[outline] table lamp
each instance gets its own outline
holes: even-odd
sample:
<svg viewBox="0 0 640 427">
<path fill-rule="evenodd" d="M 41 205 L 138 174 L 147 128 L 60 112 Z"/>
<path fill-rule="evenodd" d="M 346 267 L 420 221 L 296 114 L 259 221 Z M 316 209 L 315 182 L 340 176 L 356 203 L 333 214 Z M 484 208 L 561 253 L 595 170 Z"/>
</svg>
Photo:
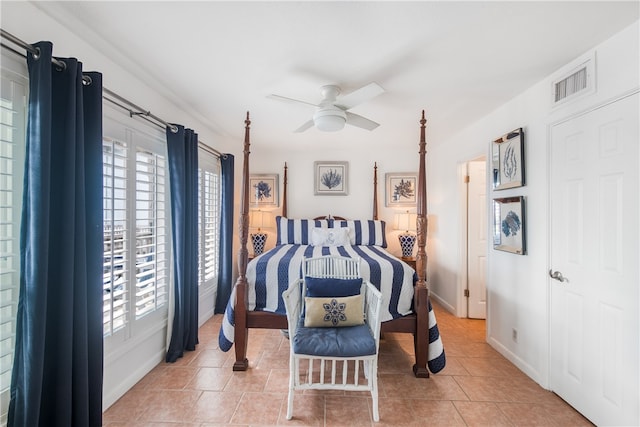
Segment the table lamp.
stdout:
<svg viewBox="0 0 640 427">
<path fill-rule="evenodd" d="M 402 258 L 407 259 L 412 258 L 413 250 L 416 240 L 416 235 L 410 231 L 416 231 L 416 226 L 417 214 L 412 214 L 407 211 L 403 213 L 397 213 L 395 216 L 396 229 L 405 231 L 398 236 L 400 245 L 402 252 Z"/>
<path fill-rule="evenodd" d="M 261 232 L 261 227 L 264 227 L 266 220 L 266 213 L 262 211 L 258 210 L 252 210 L 250 217 L 250 228 L 257 228 L 257 232 L 250 235 L 251 236 L 254 252 L 254 256 L 257 256 L 263 253 L 267 237 L 266 233 Z"/>
</svg>

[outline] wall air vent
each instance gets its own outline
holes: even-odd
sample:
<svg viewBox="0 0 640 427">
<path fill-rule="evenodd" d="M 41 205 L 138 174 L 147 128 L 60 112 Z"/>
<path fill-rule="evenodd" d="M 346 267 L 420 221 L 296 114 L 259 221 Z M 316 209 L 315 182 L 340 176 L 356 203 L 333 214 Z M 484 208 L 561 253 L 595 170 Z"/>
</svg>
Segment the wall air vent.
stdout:
<svg viewBox="0 0 640 427">
<path fill-rule="evenodd" d="M 583 59 L 578 66 L 574 66 L 567 72 L 562 72 L 559 78 L 555 78 L 552 83 L 552 102 L 554 106 L 567 102 L 585 94 L 594 92 L 595 88 L 594 57 L 590 56 L 586 61 Z"/>
<path fill-rule="evenodd" d="M 587 88 L 587 71 L 585 66 L 569 76 L 555 84 L 555 95 L 554 102 L 560 101 Z"/>
</svg>

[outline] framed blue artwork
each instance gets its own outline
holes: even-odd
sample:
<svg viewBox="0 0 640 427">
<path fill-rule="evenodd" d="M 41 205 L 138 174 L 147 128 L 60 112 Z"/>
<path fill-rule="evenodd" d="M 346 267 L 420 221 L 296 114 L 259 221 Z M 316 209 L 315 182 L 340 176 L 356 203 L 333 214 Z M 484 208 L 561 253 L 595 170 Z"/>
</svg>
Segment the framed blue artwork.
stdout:
<svg viewBox="0 0 640 427">
<path fill-rule="evenodd" d="M 348 162 L 340 161 L 316 161 L 314 164 L 314 195 L 348 195 Z"/>
<path fill-rule="evenodd" d="M 415 207 L 417 202 L 417 190 L 418 174 L 413 172 L 409 172 L 405 173 L 388 173 L 385 175 L 386 187 L 386 192 L 385 203 L 387 207 Z"/>
<path fill-rule="evenodd" d="M 278 174 L 251 174 L 249 179 L 250 193 L 250 203 L 254 206 L 279 206 L 278 179 Z"/>
<path fill-rule="evenodd" d="M 493 185 L 493 190 L 501 190 L 511 188 L 520 187 L 525 185 L 524 150 L 524 133 L 522 128 L 518 128 L 493 141 L 492 146 L 492 163 Z"/>
<path fill-rule="evenodd" d="M 494 249 L 521 255 L 526 255 L 526 243 L 525 232 L 526 228 L 525 211 L 525 200 L 523 196 L 510 197 L 493 199 L 494 229 L 493 245 Z"/>
</svg>

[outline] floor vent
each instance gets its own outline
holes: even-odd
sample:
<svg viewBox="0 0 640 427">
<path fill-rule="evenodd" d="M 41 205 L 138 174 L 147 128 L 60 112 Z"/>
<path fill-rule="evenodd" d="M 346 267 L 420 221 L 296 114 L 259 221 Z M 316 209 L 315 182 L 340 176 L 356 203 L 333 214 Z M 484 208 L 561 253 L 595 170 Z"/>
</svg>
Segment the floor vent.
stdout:
<svg viewBox="0 0 640 427">
<path fill-rule="evenodd" d="M 579 66 L 571 69 L 568 73 L 564 73 L 561 77 L 553 81 L 553 104 L 558 105 L 572 99 L 584 94 L 593 92 L 594 88 L 594 62 L 593 58 L 589 58 L 586 62 L 582 62 Z"/>
</svg>

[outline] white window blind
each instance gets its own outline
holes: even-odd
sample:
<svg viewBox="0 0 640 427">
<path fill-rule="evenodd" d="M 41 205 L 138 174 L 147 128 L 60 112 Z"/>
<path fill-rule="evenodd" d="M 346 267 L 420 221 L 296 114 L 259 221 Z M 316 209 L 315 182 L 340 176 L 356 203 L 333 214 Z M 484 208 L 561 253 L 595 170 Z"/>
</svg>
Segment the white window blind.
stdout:
<svg viewBox="0 0 640 427">
<path fill-rule="evenodd" d="M 164 156 L 148 150 L 137 148 L 132 144 L 108 138 L 103 138 L 103 194 L 104 226 L 103 295 L 103 317 L 104 335 L 109 336 L 124 328 L 133 321 L 140 318 L 162 306 L 167 302 L 167 240 L 165 192 L 167 188 L 165 183 L 166 165 Z"/>
<path fill-rule="evenodd" d="M 10 385 L 15 343 L 17 305 L 19 296 L 20 242 L 20 228 L 22 196 L 24 154 L 25 150 L 26 106 L 27 80 L 23 77 L 6 72 L 3 68 L 0 91 L 0 391 L 4 397 Z"/>
<path fill-rule="evenodd" d="M 127 322 L 129 281 L 129 252 L 127 217 L 127 143 L 104 138 L 103 143 L 103 199 L 104 221 L 104 250 L 103 273 L 103 327 L 104 335 L 110 335 L 124 327 Z"/>
<path fill-rule="evenodd" d="M 219 172 L 201 168 L 199 171 L 199 213 L 198 217 L 199 229 L 199 285 L 203 285 L 206 282 L 215 278 L 218 274 L 219 242 L 220 216 L 220 191 L 219 191 L 220 179 Z"/>
<path fill-rule="evenodd" d="M 160 306 L 165 304 L 167 300 L 167 267 L 166 262 L 167 248 L 165 208 L 165 157 L 149 151 L 137 150 L 136 155 L 136 204 L 135 208 L 136 216 L 136 281 L 135 312 L 137 319 L 151 312 Z"/>
</svg>

